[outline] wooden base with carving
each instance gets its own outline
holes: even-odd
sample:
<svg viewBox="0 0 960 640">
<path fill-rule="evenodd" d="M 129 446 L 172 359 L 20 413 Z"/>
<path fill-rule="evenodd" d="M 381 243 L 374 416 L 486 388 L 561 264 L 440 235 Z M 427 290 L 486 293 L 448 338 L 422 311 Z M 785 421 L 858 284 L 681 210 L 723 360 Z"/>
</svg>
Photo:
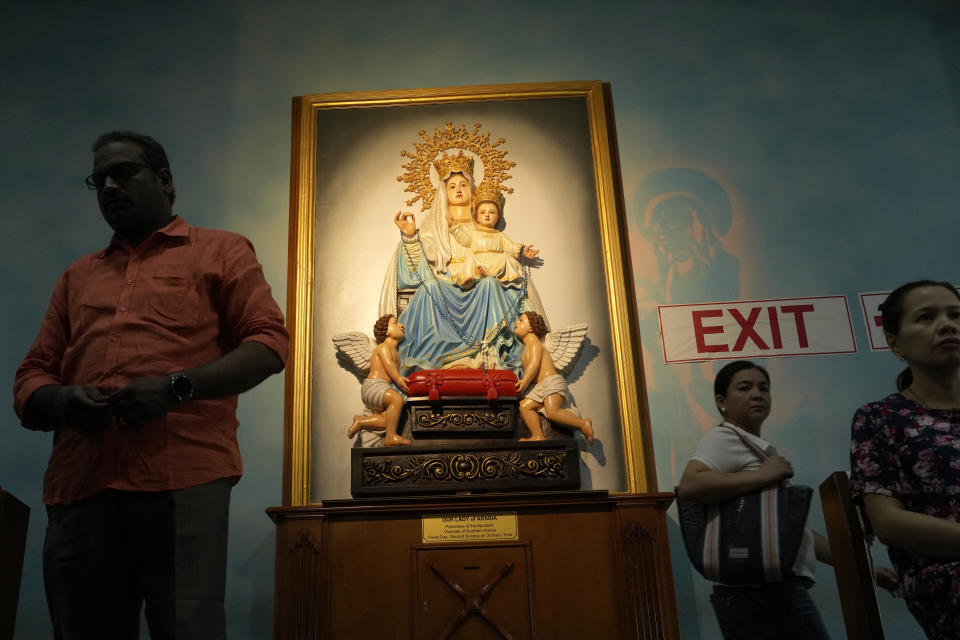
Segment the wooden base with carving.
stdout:
<svg viewBox="0 0 960 640">
<path fill-rule="evenodd" d="M 481 442 L 464 440 L 424 446 L 351 448 L 351 494 L 356 497 L 480 491 L 575 489 L 580 487 L 579 451 L 575 440 L 570 439 L 532 442 L 502 441 L 491 440 Z"/>
<path fill-rule="evenodd" d="M 614 494 L 570 491 L 556 492 L 326 501 L 322 506 L 270 508 L 267 513 L 277 524 L 277 547 L 274 638 L 285 640 L 292 638 L 348 638 L 434 639 L 515 638 L 675 639 L 679 638 L 665 518 L 673 494 Z M 516 520 L 517 539 L 424 542 L 424 519 L 445 516 L 481 516 L 500 513 Z"/>
<path fill-rule="evenodd" d="M 483 397 L 457 397 L 433 403 L 426 397 L 407 397 L 405 408 L 408 412 L 407 430 L 404 435 L 417 439 L 478 437 L 479 438 L 517 438 L 517 398 L 509 397 L 492 402 Z"/>
</svg>

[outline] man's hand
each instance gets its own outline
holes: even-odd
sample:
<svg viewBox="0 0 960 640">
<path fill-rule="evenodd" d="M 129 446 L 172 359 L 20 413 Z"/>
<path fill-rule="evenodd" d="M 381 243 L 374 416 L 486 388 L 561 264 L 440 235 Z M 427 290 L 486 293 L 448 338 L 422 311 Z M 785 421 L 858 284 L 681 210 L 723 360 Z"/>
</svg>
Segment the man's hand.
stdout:
<svg viewBox="0 0 960 640">
<path fill-rule="evenodd" d="M 401 376 L 397 385 L 405 394 L 409 395 L 410 391 L 408 387 L 408 378 L 404 376 Z"/>
<path fill-rule="evenodd" d="M 101 428 L 106 425 L 108 418 L 108 398 L 95 387 L 89 386 L 63 386 L 51 385 L 46 387 L 42 387 L 36 391 L 31 401 L 34 406 L 43 405 L 40 409 L 48 415 L 52 414 L 63 426 L 82 428 Z"/>
<path fill-rule="evenodd" d="M 527 379 L 520 379 L 515 385 L 516 390 L 518 394 L 522 394 L 529 385 L 531 380 Z"/>
<path fill-rule="evenodd" d="M 157 377 L 155 378 L 141 378 L 134 380 L 123 388 L 111 394 L 108 399 L 111 414 L 116 416 L 121 426 L 134 427 L 163 416 L 179 403 L 171 391 L 168 377 Z"/>
</svg>

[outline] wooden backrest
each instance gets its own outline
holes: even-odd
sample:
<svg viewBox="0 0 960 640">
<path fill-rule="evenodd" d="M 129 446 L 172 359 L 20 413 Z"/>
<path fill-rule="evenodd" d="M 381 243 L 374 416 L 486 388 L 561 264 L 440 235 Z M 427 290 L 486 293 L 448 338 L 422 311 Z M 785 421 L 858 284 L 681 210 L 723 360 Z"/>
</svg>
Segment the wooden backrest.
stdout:
<svg viewBox="0 0 960 640">
<path fill-rule="evenodd" d="M 12 640 L 17 610 L 29 515 L 29 508 L 9 493 L 0 489 L 0 640 Z"/>
<path fill-rule="evenodd" d="M 866 536 L 870 530 L 866 515 L 853 504 L 847 472 L 838 471 L 830 475 L 819 487 L 820 495 L 848 640 L 883 640 L 884 636 L 876 597 L 873 567 Z"/>
</svg>

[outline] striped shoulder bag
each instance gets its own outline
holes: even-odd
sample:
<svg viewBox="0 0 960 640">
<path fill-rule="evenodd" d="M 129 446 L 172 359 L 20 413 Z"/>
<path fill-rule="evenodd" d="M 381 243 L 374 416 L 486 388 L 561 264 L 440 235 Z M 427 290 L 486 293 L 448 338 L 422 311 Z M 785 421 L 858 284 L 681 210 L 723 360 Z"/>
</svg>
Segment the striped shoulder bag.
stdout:
<svg viewBox="0 0 960 640">
<path fill-rule="evenodd" d="M 782 581 L 790 577 L 803 536 L 813 490 L 807 486 L 779 483 L 756 491 L 715 503 L 706 504 L 677 498 L 679 522 L 687 553 L 695 568 L 708 580 L 728 584 L 757 584 Z M 769 457 L 755 443 L 751 442 L 735 429 L 720 425 L 733 431 L 750 450 L 762 461 Z"/>
</svg>

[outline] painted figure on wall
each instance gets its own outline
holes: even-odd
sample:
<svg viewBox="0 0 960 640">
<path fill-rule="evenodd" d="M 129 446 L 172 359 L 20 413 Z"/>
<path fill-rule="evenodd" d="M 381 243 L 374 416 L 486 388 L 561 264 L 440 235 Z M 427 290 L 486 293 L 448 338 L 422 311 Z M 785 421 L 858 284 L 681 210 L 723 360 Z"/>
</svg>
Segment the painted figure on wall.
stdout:
<svg viewBox="0 0 960 640">
<path fill-rule="evenodd" d="M 671 304 L 692 302 L 737 300 L 739 292 L 739 264 L 737 258 L 724 251 L 723 239 L 732 224 L 732 208 L 724 188 L 708 175 L 694 169 L 670 169 L 657 172 L 646 178 L 636 193 L 635 203 L 642 207 L 643 223 L 642 232 L 651 244 L 657 263 L 657 273 L 654 279 L 647 274 L 637 282 L 642 286 L 646 282 L 662 303 Z"/>
<path fill-rule="evenodd" d="M 641 335 L 659 335 L 657 305 L 737 300 L 740 288 L 739 261 L 722 246 L 733 224 L 733 209 L 726 191 L 714 178 L 699 170 L 686 168 L 672 168 L 655 172 L 645 178 L 636 190 L 632 207 L 641 237 L 649 243 L 649 254 L 634 250 L 636 284 Z M 672 416 L 690 415 L 682 424 L 696 425 L 696 430 L 670 430 L 666 435 L 672 477 L 666 480 L 669 485 L 679 481 L 678 454 L 682 458 L 713 425 L 712 409 L 702 403 L 702 398 L 709 397 L 716 364 L 705 363 L 696 365 L 676 365 L 665 369 L 650 367 L 646 369 L 650 401 Z M 642 264 L 646 254 L 655 257 L 648 264 Z"/>
</svg>

